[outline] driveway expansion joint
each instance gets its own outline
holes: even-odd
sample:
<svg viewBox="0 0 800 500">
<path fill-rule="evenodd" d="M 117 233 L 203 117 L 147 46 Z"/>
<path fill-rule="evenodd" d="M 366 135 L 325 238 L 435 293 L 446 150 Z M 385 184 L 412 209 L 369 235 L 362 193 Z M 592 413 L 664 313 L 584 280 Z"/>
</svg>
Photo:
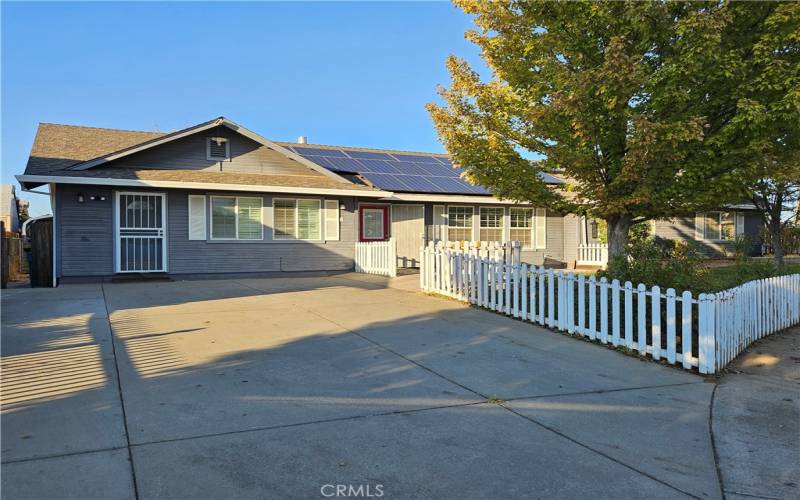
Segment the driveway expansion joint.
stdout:
<svg viewBox="0 0 800 500">
<path fill-rule="evenodd" d="M 107 300 L 103 283 L 101 281 L 100 286 L 103 297 L 103 301 L 106 312 L 106 320 L 108 324 L 115 371 L 117 382 L 117 387 L 125 434 L 127 453 L 130 466 L 134 498 L 138 500 L 139 496 L 134 461 L 131 447 L 131 443 L 128 423 L 123 392 L 120 372 L 116 349 L 116 344 L 114 336 L 114 328 L 110 317 Z"/>
</svg>

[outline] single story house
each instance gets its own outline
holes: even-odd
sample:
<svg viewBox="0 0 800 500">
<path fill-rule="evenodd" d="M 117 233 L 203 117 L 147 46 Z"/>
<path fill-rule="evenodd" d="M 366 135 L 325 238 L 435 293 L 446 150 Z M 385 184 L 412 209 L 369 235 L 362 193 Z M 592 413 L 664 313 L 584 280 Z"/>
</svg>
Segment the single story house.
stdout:
<svg viewBox="0 0 800 500">
<path fill-rule="evenodd" d="M 54 217 L 54 274 L 58 280 L 101 279 L 123 273 L 205 274 L 354 269 L 354 243 L 394 239 L 399 266 L 417 267 L 422 240 L 521 240 L 523 261 L 542 265 L 568 265 L 578 259 L 579 246 L 596 238 L 583 218 L 497 199 L 487 189 L 464 182 L 446 154 L 440 154 L 307 144 L 303 138 L 297 143 L 275 142 L 222 117 L 171 133 L 133 131 L 40 123 L 24 174 L 16 177 L 24 189 L 32 190 L 48 184 Z M 738 233 L 758 234 L 757 218 L 745 211 L 730 210 L 656 225 L 657 233 L 679 238 L 697 238 L 719 251 Z M 544 175 L 546 183 L 564 183 L 555 176 Z"/>
</svg>

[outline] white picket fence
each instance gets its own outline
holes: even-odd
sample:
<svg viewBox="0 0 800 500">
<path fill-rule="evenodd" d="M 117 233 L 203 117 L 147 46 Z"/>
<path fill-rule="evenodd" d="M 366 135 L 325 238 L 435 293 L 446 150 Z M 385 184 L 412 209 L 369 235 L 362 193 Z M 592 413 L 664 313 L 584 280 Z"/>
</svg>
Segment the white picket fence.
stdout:
<svg viewBox="0 0 800 500">
<path fill-rule="evenodd" d="M 591 243 L 587 244 L 579 244 L 577 262 L 578 265 L 590 265 L 603 266 L 607 264 L 608 260 L 608 245 L 599 243 Z"/>
<path fill-rule="evenodd" d="M 458 250 L 430 246 L 421 248 L 421 287 L 423 291 L 441 294 L 511 316 L 615 346 L 621 346 L 645 355 L 690 369 L 696 366 L 701 373 L 716 373 L 754 340 L 800 321 L 800 274 L 751 282 L 736 288 L 715 294 L 701 294 L 695 298 L 689 291 L 678 294 L 672 288 L 662 292 L 658 285 L 648 289 L 642 284 L 624 283 L 547 269 L 522 263 L 512 264 L 502 259 L 486 258 Z"/>
<path fill-rule="evenodd" d="M 366 242 L 356 242 L 354 258 L 356 272 L 396 277 L 397 271 L 396 242 L 391 237 L 388 241 Z"/>
</svg>

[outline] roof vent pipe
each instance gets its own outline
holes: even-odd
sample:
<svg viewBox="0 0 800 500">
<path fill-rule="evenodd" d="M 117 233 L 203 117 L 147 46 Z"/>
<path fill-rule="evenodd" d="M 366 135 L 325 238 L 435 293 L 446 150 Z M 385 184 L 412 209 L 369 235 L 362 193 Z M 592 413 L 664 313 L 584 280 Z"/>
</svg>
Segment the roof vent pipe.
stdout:
<svg viewBox="0 0 800 500">
<path fill-rule="evenodd" d="M 307 144 L 307 136 L 300 136 L 299 138 L 298 136 L 297 143 L 300 144 Z"/>
</svg>

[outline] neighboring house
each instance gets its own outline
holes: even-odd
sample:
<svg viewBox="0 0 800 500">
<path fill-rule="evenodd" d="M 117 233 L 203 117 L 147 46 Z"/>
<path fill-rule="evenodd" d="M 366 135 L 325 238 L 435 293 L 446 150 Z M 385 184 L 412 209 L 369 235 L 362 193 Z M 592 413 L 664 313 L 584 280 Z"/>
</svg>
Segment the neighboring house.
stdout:
<svg viewBox="0 0 800 500">
<path fill-rule="evenodd" d="M 49 184 L 54 214 L 56 276 L 62 279 L 99 278 L 127 272 L 165 272 L 174 274 L 233 273 L 353 269 L 355 242 L 395 239 L 400 266 L 417 267 L 423 236 L 428 240 L 519 240 L 523 243 L 522 260 L 538 264 L 562 265 L 575 260 L 581 239 L 580 218 L 495 199 L 487 189 L 464 182 L 446 155 L 271 141 L 222 117 L 170 134 L 44 124 L 39 126 L 25 173 L 17 177 L 25 190 Z M 553 176 L 543 176 L 549 184 L 563 183 Z"/>
<path fill-rule="evenodd" d="M 21 230 L 19 213 L 20 203 L 27 207 L 27 202 L 23 200 L 18 200 L 16 193 L 15 186 L 8 184 L 2 184 L 0 187 L 0 220 L 4 225 L 5 231 L 13 233 L 17 233 Z"/>
</svg>

